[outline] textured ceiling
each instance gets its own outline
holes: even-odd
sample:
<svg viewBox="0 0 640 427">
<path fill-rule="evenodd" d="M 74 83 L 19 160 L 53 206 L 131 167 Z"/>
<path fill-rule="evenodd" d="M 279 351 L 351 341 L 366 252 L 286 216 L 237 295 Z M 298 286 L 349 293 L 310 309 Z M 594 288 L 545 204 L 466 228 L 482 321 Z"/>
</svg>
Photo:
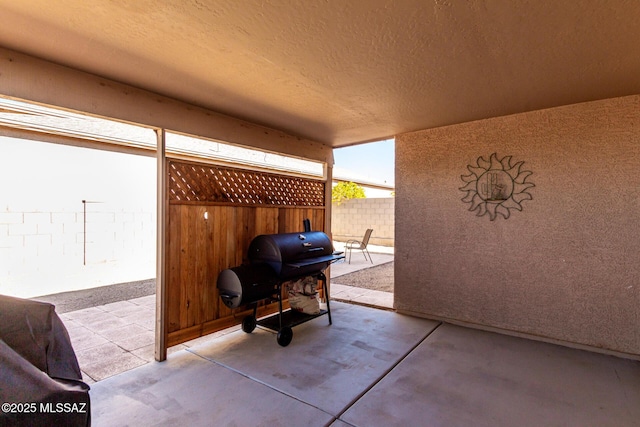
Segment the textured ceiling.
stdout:
<svg viewBox="0 0 640 427">
<path fill-rule="evenodd" d="M 316 0 L 247 0 L 231 1 L 197 0 L 0 0 L 0 45 L 18 51 L 332 145 L 336 147 L 385 138 L 400 133 L 579 102 L 640 93 L 640 2 L 636 0 L 595 1 L 505 0 L 468 1 L 446 0 Z"/>
</svg>

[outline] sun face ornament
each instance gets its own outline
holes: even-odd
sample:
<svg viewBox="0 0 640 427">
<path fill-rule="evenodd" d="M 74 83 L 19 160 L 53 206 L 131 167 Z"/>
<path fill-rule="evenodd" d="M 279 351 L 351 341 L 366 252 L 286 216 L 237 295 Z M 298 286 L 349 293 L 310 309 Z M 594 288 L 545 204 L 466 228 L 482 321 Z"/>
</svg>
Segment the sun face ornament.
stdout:
<svg viewBox="0 0 640 427">
<path fill-rule="evenodd" d="M 469 211 L 475 211 L 477 216 L 488 214 L 492 222 L 500 215 L 506 219 L 510 218 L 510 210 L 515 209 L 521 211 L 522 207 L 521 202 L 525 200 L 532 200 L 532 196 L 527 190 L 536 186 L 527 179 L 532 175 L 531 171 L 522 170 L 523 160 L 511 165 L 511 156 L 506 156 L 499 160 L 497 154 L 493 152 L 487 161 L 482 157 L 477 158 L 476 165 L 468 165 L 467 168 L 472 174 L 461 176 L 462 181 L 466 183 L 460 190 L 467 193 L 462 201 L 470 204 Z"/>
</svg>

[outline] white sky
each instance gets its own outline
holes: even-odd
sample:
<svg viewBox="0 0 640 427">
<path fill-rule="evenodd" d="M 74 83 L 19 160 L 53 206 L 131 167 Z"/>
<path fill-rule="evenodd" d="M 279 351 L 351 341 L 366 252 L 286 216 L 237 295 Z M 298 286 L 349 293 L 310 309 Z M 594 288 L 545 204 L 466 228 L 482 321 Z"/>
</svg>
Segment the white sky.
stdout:
<svg viewBox="0 0 640 427">
<path fill-rule="evenodd" d="M 4 211 L 82 211 L 82 200 L 94 201 L 106 204 L 116 204 L 120 209 L 135 210 L 154 208 L 156 197 L 156 158 L 139 156 L 99 150 L 5 137 L 0 137 L 0 208 Z M 394 144 L 391 140 L 334 150 L 335 164 L 334 175 L 364 179 L 369 181 L 394 184 Z M 376 193 L 368 197 L 385 197 Z"/>
<path fill-rule="evenodd" d="M 0 209 L 7 211 L 82 211 L 82 200 L 118 205 L 118 209 L 137 210 L 156 206 L 156 158 L 6 137 L 0 137 Z M 0 118 L 8 123 L 38 129 L 66 129 L 79 135 L 106 137 L 154 147 L 156 135 L 149 129 L 0 98 L 0 104 L 8 109 L 1 112 Z M 334 177 L 394 185 L 394 141 L 392 139 L 334 150 Z M 322 174 L 322 167 L 314 163 L 203 140 L 168 134 L 167 144 L 173 149 L 226 158 L 237 158 L 258 164 L 268 163 L 275 166 L 307 173 Z M 388 190 L 382 195 L 367 195 L 371 197 L 389 197 Z"/>
<path fill-rule="evenodd" d="M 393 185 L 395 181 L 395 144 L 393 139 L 358 145 L 334 150 L 334 176 L 341 176 L 358 178 L 377 183 L 384 183 Z"/>
<path fill-rule="evenodd" d="M 7 138 L 0 140 L 0 162 L 4 163 L 0 176 L 4 183 L 18 181 L 17 187 L 3 184 L 5 197 L 26 193 L 31 196 L 21 200 L 36 198 L 48 204 L 68 205 L 69 201 L 80 199 L 106 201 L 116 199 L 116 195 L 124 196 L 128 205 L 135 205 L 137 199 L 146 204 L 155 194 L 133 194 L 131 183 L 142 180 L 151 185 L 145 188 L 155 188 L 155 159 L 95 150 Z M 9 124 L 36 130 L 62 131 L 91 138 L 97 137 L 132 143 L 151 148 L 155 147 L 155 134 L 150 129 L 9 99 L 0 98 L 0 120 Z M 353 146 L 334 150 L 334 177 L 393 185 L 395 180 L 394 149 L 394 139 Z M 238 159 L 257 164 L 267 164 L 306 173 L 322 174 L 322 166 L 311 162 L 241 148 L 215 142 L 168 133 L 166 146 L 172 150 L 222 158 Z M 0 196 L 0 206 L 4 203 Z M 43 181 L 42 176 L 50 177 Z"/>
<path fill-rule="evenodd" d="M 18 208 L 29 210 L 50 211 L 65 210 L 82 211 L 82 200 L 117 203 L 119 207 L 136 210 L 155 206 L 156 170 L 156 161 L 154 157 L 146 157 L 28 140 L 0 137 L 0 209 L 14 211 Z"/>
</svg>

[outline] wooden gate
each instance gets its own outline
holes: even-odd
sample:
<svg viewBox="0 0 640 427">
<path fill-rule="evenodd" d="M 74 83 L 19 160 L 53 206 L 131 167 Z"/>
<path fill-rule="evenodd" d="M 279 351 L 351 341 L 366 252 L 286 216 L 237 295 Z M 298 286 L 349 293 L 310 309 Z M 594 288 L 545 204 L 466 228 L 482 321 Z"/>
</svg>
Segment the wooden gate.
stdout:
<svg viewBox="0 0 640 427">
<path fill-rule="evenodd" d="M 229 310 L 221 301 L 216 286 L 217 275 L 223 270 L 244 263 L 250 242 L 256 235 L 302 231 L 304 218 L 310 219 L 313 230 L 324 231 L 325 217 L 325 181 L 169 159 L 166 164 L 167 178 L 165 245 L 165 342 L 168 347 L 238 324 L 250 310 L 247 306 Z M 277 304 L 261 303 L 258 316 L 277 311 Z"/>
</svg>

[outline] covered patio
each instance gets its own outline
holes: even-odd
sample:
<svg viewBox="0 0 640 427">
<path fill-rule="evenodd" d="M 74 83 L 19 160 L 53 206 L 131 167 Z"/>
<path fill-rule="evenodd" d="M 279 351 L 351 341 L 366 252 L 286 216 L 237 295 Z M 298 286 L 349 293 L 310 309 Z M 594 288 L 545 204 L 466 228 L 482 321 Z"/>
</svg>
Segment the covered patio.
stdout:
<svg viewBox="0 0 640 427">
<path fill-rule="evenodd" d="M 0 125 L 0 135 L 152 156 L 157 159 L 157 285 L 154 330 L 154 362 L 94 384 L 90 395 L 96 425 L 135 425 L 164 424 L 376 426 L 399 425 L 638 425 L 640 393 L 640 291 L 637 255 L 640 251 L 640 61 L 640 3 L 631 0 L 566 2 L 543 1 L 404 1 L 300 2 L 296 0 L 88 2 L 81 0 L 0 0 L 0 93 L 2 97 L 142 126 L 154 132 L 154 147 L 22 127 Z M 225 308 L 214 285 L 221 270 L 245 263 L 250 240 L 260 234 L 299 233 L 304 219 L 331 237 L 332 149 L 395 137 L 396 182 L 394 312 L 337 302 L 332 327 L 321 317 L 298 327 L 292 345 L 280 349 L 271 332 L 258 329 L 251 335 L 236 331 L 167 355 L 167 348 L 237 325 L 250 307 Z M 208 151 L 218 142 L 315 163 L 319 171 L 276 170 L 167 150 L 167 134 L 200 138 Z M 275 311 L 274 304 L 261 303 L 259 316 Z M 9 240 L 10 224 L 0 222 L 0 233 Z"/>
</svg>

